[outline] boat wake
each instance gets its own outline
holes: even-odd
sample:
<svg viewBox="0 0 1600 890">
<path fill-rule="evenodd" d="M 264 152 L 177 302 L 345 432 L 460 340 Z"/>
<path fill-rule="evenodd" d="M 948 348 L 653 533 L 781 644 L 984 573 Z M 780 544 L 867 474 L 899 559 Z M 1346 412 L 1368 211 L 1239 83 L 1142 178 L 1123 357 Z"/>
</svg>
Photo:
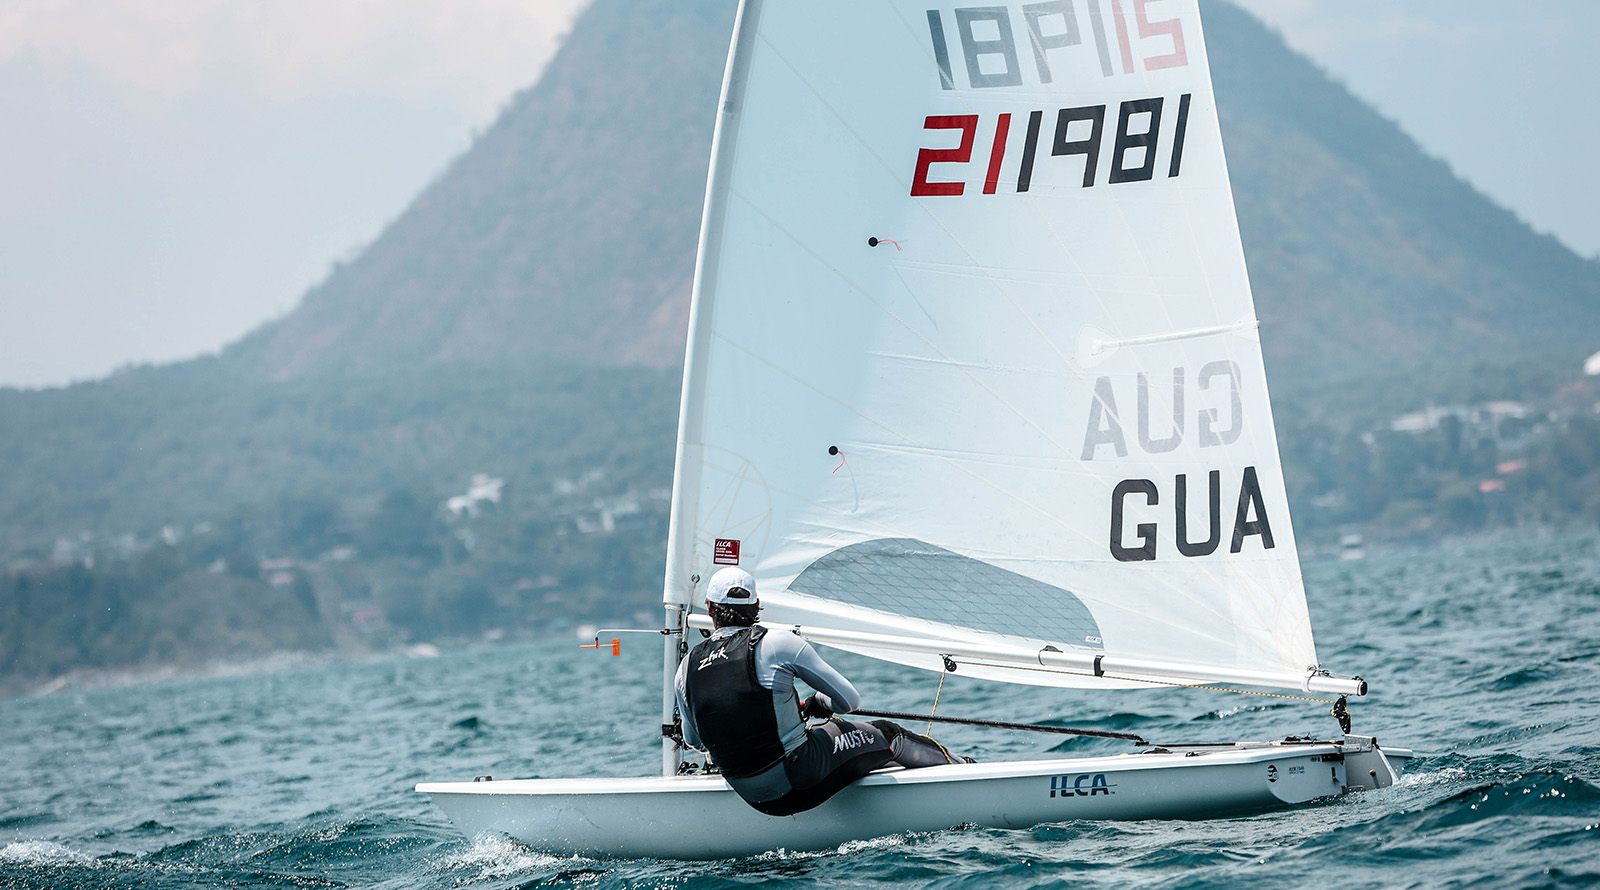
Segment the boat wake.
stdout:
<svg viewBox="0 0 1600 890">
<path fill-rule="evenodd" d="M 474 837 L 467 848 L 442 857 L 433 863 L 439 872 L 473 872 L 477 880 L 488 881 L 540 872 L 557 871 L 570 878 L 582 873 L 596 873 L 604 871 L 594 860 L 573 856 L 563 857 L 539 852 L 505 836 L 492 834 L 481 834 Z"/>
<path fill-rule="evenodd" d="M 752 862 L 793 862 L 876 853 L 910 845 L 920 838 L 928 837 L 927 833 L 902 833 L 882 837 L 849 841 L 833 849 L 818 851 L 792 851 L 780 849 L 748 857 L 743 861 Z"/>
</svg>

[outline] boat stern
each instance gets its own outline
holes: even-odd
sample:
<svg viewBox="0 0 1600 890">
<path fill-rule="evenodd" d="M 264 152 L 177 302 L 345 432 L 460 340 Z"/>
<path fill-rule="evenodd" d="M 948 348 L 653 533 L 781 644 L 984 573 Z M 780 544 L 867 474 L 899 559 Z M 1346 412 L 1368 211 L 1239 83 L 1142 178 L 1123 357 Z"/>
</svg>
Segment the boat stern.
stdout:
<svg viewBox="0 0 1600 890">
<path fill-rule="evenodd" d="M 1390 787 L 1398 781 L 1405 764 L 1415 755 L 1410 750 L 1397 748 L 1385 749 L 1380 747 L 1376 738 L 1371 736 L 1346 735 L 1341 745 L 1344 755 L 1345 791 L 1369 791 Z"/>
</svg>

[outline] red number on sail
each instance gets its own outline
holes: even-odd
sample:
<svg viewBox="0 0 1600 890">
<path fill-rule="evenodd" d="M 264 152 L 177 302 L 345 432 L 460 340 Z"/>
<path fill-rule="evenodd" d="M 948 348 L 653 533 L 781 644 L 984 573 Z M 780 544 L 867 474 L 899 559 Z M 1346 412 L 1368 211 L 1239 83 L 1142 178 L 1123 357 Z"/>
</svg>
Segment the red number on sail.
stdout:
<svg viewBox="0 0 1600 890">
<path fill-rule="evenodd" d="M 958 147 L 951 149 L 920 148 L 911 192 L 911 196 L 958 196 L 964 193 L 965 182 L 929 182 L 927 178 L 929 165 L 936 163 L 965 163 L 969 161 L 975 140 L 978 115 L 953 115 L 949 116 L 928 116 L 925 121 L 925 129 L 931 130 L 952 129 L 962 129 L 961 141 Z"/>
</svg>

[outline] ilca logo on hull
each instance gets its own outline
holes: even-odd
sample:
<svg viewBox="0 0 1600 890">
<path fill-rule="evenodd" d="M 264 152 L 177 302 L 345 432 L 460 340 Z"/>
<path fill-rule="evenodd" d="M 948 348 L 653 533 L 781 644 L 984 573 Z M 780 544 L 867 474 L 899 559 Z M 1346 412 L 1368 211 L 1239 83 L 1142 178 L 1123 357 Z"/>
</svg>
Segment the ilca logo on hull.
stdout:
<svg viewBox="0 0 1600 890">
<path fill-rule="evenodd" d="M 1064 775 L 1051 777 L 1050 797 L 1089 797 L 1102 794 L 1110 796 L 1115 785 L 1108 782 L 1104 773 L 1098 774 Z"/>
</svg>

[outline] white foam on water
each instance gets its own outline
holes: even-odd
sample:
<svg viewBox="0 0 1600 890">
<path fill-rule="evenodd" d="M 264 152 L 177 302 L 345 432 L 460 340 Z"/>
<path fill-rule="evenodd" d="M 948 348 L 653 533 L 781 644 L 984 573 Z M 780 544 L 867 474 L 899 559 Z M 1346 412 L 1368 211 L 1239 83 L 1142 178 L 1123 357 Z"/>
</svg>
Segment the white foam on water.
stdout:
<svg viewBox="0 0 1600 890">
<path fill-rule="evenodd" d="M 11 863 L 21 863 L 39 865 L 77 865 L 88 864 L 94 861 L 92 857 L 54 842 L 46 841 L 22 841 L 8 844 L 0 849 L 0 861 Z"/>
<path fill-rule="evenodd" d="M 474 838 L 466 850 L 443 859 L 439 864 L 444 869 L 479 869 L 478 879 L 497 879 L 543 869 L 568 868 L 593 862 L 581 857 L 562 857 L 536 851 L 501 835 L 481 834 Z"/>
<path fill-rule="evenodd" d="M 134 858 L 122 856 L 103 858 L 79 851 L 52 841 L 34 840 L 9 843 L 0 849 L 0 863 L 60 868 L 68 866 L 112 873 L 127 871 L 184 874 L 197 873 L 197 869 L 188 863 L 157 862 L 149 861 L 144 853 Z"/>
<path fill-rule="evenodd" d="M 1271 710 L 1271 706 L 1242 704 L 1234 707 L 1212 711 L 1203 716 L 1220 720 L 1235 716 L 1239 714 Z"/>
<path fill-rule="evenodd" d="M 1398 786 L 1408 786 L 1423 787 L 1435 785 L 1457 783 L 1470 779 L 1469 771 L 1461 767 L 1446 767 L 1435 772 L 1405 773 L 1399 777 Z"/>
<path fill-rule="evenodd" d="M 791 861 L 840 856 L 846 856 L 905 845 L 910 838 L 918 835 L 896 834 L 877 838 L 848 841 L 833 849 L 818 851 L 792 851 L 782 848 L 750 857 L 751 861 Z"/>
<path fill-rule="evenodd" d="M 843 855 L 848 855 L 906 845 L 910 836 L 905 834 L 897 834 L 883 837 L 849 841 L 837 848 L 836 853 Z"/>
</svg>

